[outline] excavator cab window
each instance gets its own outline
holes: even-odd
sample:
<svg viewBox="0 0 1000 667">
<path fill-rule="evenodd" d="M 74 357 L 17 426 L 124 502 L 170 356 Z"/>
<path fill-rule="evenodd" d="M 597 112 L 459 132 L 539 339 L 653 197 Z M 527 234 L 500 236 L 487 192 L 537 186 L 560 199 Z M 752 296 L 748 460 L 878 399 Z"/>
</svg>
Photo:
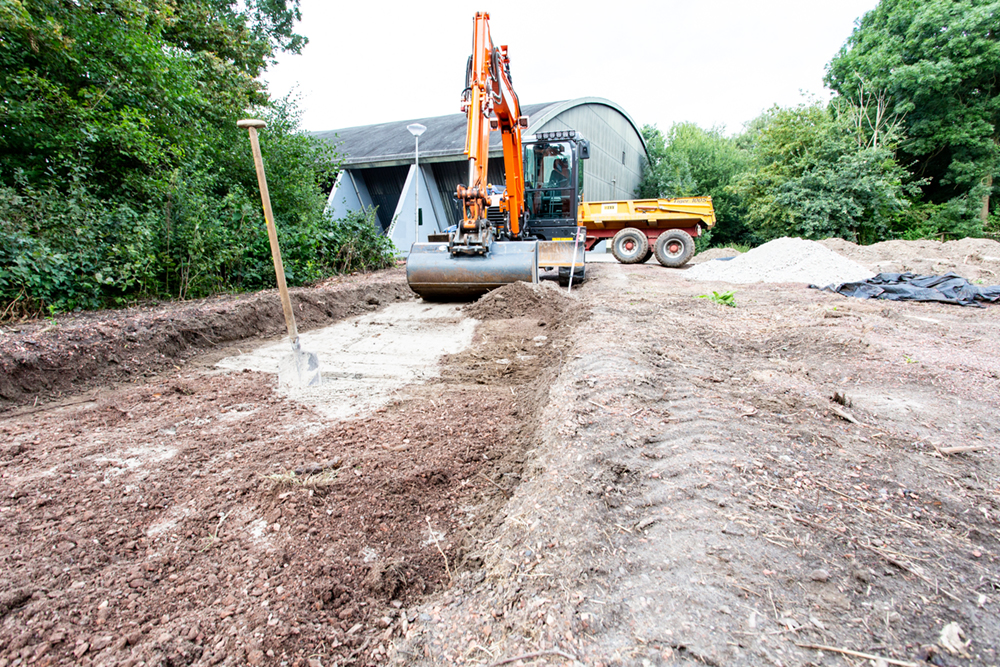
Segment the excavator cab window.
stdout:
<svg viewBox="0 0 1000 667">
<path fill-rule="evenodd" d="M 577 176 L 578 180 L 577 185 L 577 200 L 576 205 L 578 206 L 584 202 L 584 167 L 585 163 L 582 159 L 577 162 Z"/>
<path fill-rule="evenodd" d="M 526 196 L 526 206 L 529 216 L 536 219 L 563 219 L 572 216 L 575 196 L 573 148 L 569 142 L 540 142 L 525 146 L 524 164 Z"/>
</svg>

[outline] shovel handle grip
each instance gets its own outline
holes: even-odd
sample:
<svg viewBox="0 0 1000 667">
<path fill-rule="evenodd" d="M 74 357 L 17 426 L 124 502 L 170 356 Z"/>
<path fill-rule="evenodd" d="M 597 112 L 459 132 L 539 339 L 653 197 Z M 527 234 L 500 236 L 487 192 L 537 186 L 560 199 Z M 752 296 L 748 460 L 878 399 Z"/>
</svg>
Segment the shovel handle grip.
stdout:
<svg viewBox="0 0 1000 667">
<path fill-rule="evenodd" d="M 258 181 L 272 256 L 285 319 L 289 337 L 293 344 L 297 344 L 298 338 L 297 329 L 287 287 L 273 216 L 259 142 L 256 129 L 265 127 L 266 123 L 262 120 L 250 119 L 237 121 L 237 127 L 248 129 Z"/>
</svg>

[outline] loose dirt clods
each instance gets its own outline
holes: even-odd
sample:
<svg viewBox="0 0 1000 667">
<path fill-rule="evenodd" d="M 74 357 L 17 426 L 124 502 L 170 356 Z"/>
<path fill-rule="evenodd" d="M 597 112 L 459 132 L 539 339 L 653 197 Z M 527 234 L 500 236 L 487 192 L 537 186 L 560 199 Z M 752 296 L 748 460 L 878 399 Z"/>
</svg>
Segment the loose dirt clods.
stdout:
<svg viewBox="0 0 1000 667">
<path fill-rule="evenodd" d="M 882 658 L 901 664 L 993 665 L 1000 663 L 999 540 L 1000 308 L 971 311 L 937 304 L 868 302 L 786 285 L 741 285 L 736 308 L 720 308 L 696 296 L 725 283 L 692 283 L 657 265 L 594 264 L 572 297 L 550 286 L 511 285 L 468 307 L 441 311 L 441 319 L 478 319 L 467 347 L 450 350 L 420 384 L 400 386 L 389 401 L 344 420 L 280 393 L 271 374 L 259 371 L 220 372 L 213 364 L 274 340 L 234 341 L 132 385 L 142 367 L 115 376 L 126 383 L 58 403 L 10 398 L 0 429 L 0 665 L 488 665 L 523 655 L 522 664 L 651 665 L 858 665 Z M 359 344 L 377 344 L 388 303 L 368 304 L 367 283 L 338 283 L 336 310 L 329 320 L 372 332 Z M 89 354 L 69 325 L 0 337 L 0 358 L 11 359 L 35 340 L 45 344 L 45 364 Z M 375 276 L 379 293 L 414 307 L 399 271 Z M 277 308 L 266 337 L 281 332 Z M 127 316 L 114 316 L 121 332 L 132 325 Z"/>
</svg>

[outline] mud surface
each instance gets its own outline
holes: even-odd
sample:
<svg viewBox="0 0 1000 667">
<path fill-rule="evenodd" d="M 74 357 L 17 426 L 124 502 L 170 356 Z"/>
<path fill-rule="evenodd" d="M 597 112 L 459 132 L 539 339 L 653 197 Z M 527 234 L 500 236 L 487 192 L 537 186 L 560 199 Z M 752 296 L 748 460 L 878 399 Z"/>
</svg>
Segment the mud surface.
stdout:
<svg viewBox="0 0 1000 667">
<path fill-rule="evenodd" d="M 0 664 L 488 665 L 523 655 L 522 664 L 860 665 L 862 658 L 809 646 L 828 646 L 917 664 L 992 665 L 1000 662 L 999 564 L 1000 308 L 965 309 L 935 304 L 856 301 L 791 285 L 736 285 L 736 309 L 696 297 L 734 285 L 690 282 L 657 265 L 594 264 L 587 282 L 568 297 L 552 284 L 509 286 L 447 317 L 476 317 L 472 338 L 383 402 L 356 402 L 355 417 L 342 419 L 281 391 L 268 369 L 227 372 L 214 364 L 271 343 L 281 326 L 280 306 L 256 320 L 250 304 L 269 295 L 67 322 L 34 324 L 0 338 L 7 410 L 0 423 Z M 377 328 L 408 295 L 399 270 L 296 295 L 316 314 L 303 329 L 330 324 Z M 106 370 L 96 361 L 140 321 L 149 333 L 129 367 Z M 170 331 L 196 330 L 209 311 L 215 331 L 233 330 L 230 345 L 188 342 L 174 354 Z M 238 340 L 242 326 L 259 338 Z"/>
</svg>

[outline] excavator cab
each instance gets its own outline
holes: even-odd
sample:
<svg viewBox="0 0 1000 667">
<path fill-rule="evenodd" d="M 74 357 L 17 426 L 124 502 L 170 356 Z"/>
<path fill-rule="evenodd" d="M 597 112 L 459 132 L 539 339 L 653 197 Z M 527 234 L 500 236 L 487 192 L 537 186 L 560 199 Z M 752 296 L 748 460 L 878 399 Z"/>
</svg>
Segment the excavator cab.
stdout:
<svg viewBox="0 0 1000 667">
<path fill-rule="evenodd" d="M 570 162 L 571 148 L 567 142 L 550 143 L 540 142 L 526 147 L 524 160 L 526 173 L 525 186 L 526 184 L 525 200 L 526 216 L 540 220 L 559 220 L 565 218 L 572 207 L 574 196 Z"/>
<path fill-rule="evenodd" d="M 583 198 L 584 162 L 589 156 L 589 142 L 573 130 L 540 133 L 526 138 L 524 143 L 525 199 L 524 233 L 530 238 L 536 239 L 539 245 L 539 269 L 559 269 L 560 282 L 567 281 L 572 266 L 575 283 L 585 276 L 583 258 L 584 244 L 575 242 L 582 229 L 578 224 L 578 211 Z"/>
<path fill-rule="evenodd" d="M 589 145 L 574 130 L 555 132 L 541 133 L 532 138 L 527 138 L 524 144 L 525 200 L 525 233 L 541 241 L 573 241 L 576 235 L 578 207 L 583 198 L 584 169 L 582 160 L 589 156 Z"/>
</svg>

